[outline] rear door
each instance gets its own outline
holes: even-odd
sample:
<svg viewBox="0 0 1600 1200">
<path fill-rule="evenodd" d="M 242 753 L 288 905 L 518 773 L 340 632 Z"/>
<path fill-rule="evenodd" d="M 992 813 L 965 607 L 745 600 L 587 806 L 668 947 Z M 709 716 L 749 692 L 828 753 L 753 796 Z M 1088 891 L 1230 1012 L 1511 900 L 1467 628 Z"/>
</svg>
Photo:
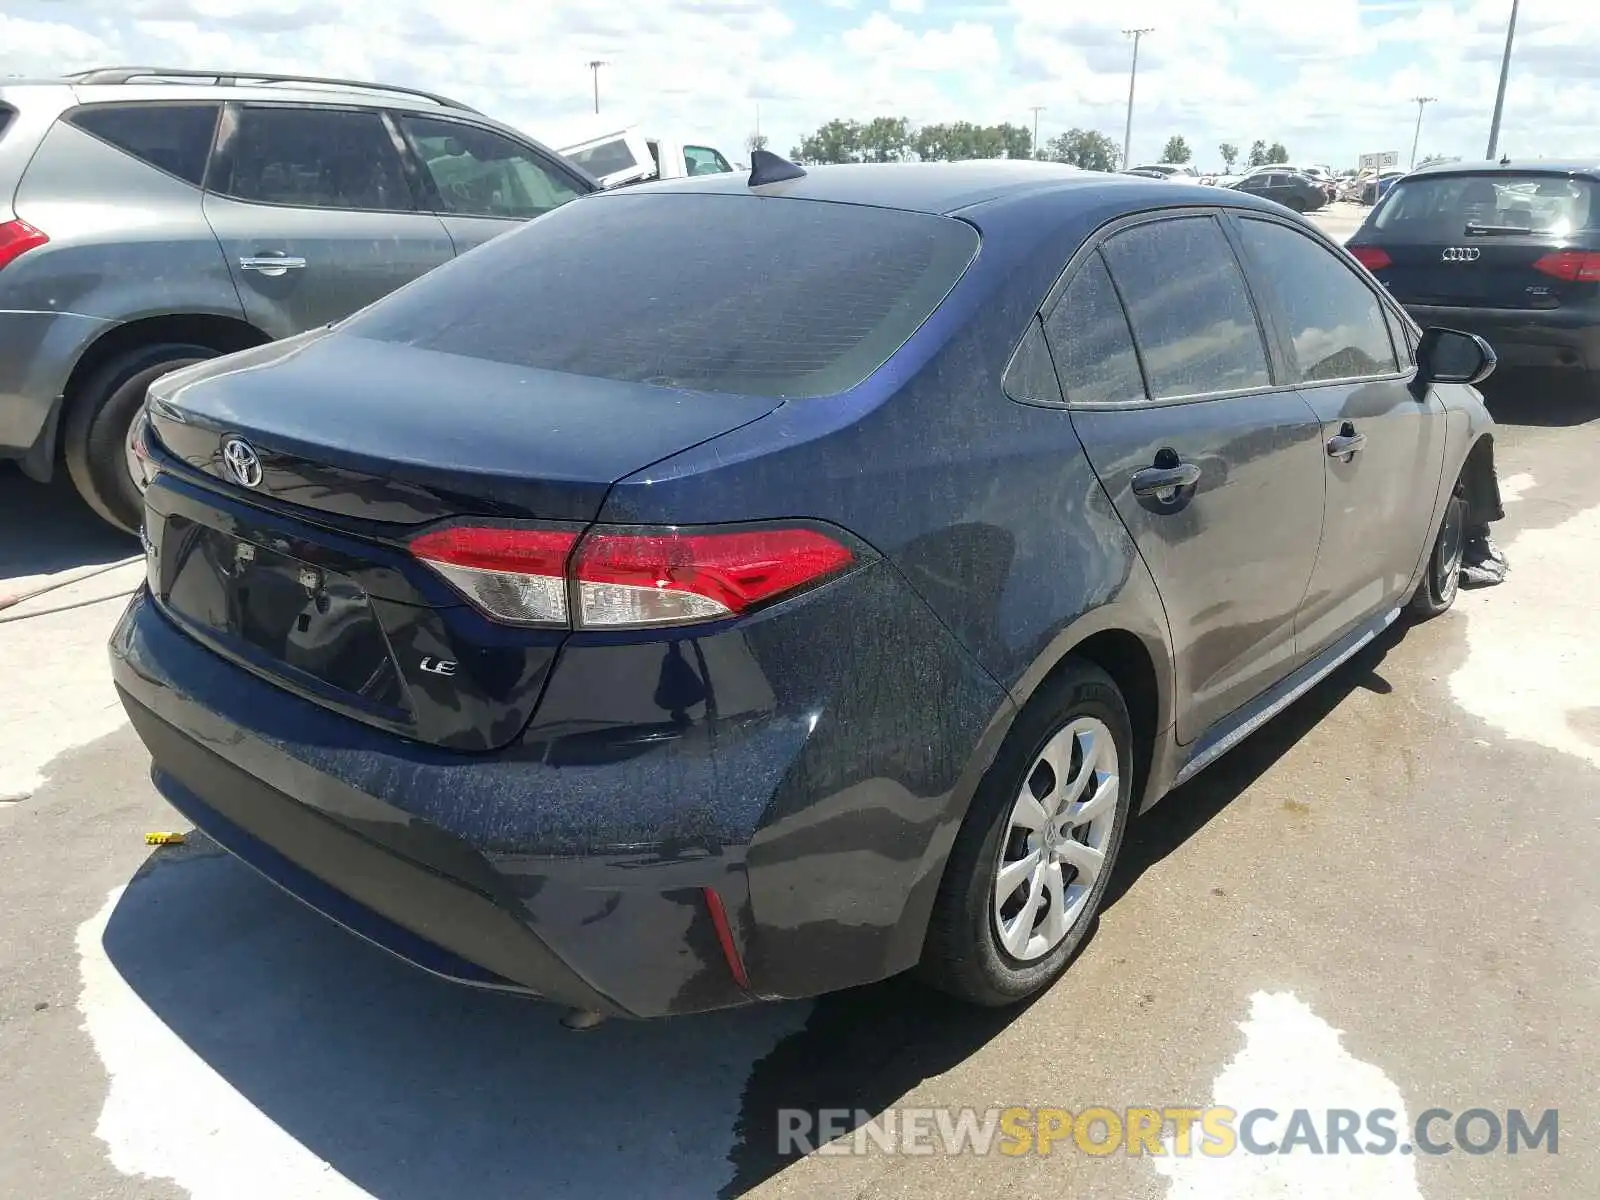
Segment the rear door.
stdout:
<svg viewBox="0 0 1600 1200">
<path fill-rule="evenodd" d="M 422 206 L 437 213 L 448 230 L 457 253 L 462 253 L 532 218 L 540 216 L 593 190 L 594 185 L 538 149 L 477 125 L 424 114 L 401 112 L 392 115 L 418 162 L 423 188 Z"/>
<path fill-rule="evenodd" d="M 438 216 L 418 210 L 400 151 L 399 136 L 381 110 L 252 103 L 228 106 L 208 179 L 205 214 L 228 260 L 247 318 L 275 340 L 338 320 L 454 257 L 453 243 Z"/>
<path fill-rule="evenodd" d="M 1245 278 L 1217 217 L 1188 212 L 1139 221 L 1113 232 L 1078 268 L 1045 320 L 1047 333 L 1079 439 L 1157 582 L 1172 632 L 1179 692 L 1178 735 L 1186 743 L 1275 683 L 1297 665 L 1293 625 L 1313 569 L 1323 514 L 1322 450 L 1318 420 L 1295 388 L 1277 380 Z"/>
<path fill-rule="evenodd" d="M 1375 273 L 1402 304 L 1548 310 L 1591 301 L 1600 287 L 1596 281 L 1565 277 L 1563 252 L 1600 247 L 1600 184 L 1558 173 L 1491 173 L 1412 176 L 1398 183 L 1356 240 L 1382 248 L 1391 261 Z"/>
<path fill-rule="evenodd" d="M 1341 254 L 1290 223 L 1241 214 L 1233 218 L 1257 295 L 1270 298 L 1264 307 L 1302 394 L 1320 420 L 1327 498 L 1320 553 L 1298 622 L 1298 646 L 1303 657 L 1310 657 L 1373 616 L 1401 604 L 1427 539 L 1442 471 L 1445 430 L 1444 406 L 1430 390 L 1412 391 L 1414 372 L 1409 345 L 1395 346 L 1383 301 L 1369 283 Z"/>
</svg>

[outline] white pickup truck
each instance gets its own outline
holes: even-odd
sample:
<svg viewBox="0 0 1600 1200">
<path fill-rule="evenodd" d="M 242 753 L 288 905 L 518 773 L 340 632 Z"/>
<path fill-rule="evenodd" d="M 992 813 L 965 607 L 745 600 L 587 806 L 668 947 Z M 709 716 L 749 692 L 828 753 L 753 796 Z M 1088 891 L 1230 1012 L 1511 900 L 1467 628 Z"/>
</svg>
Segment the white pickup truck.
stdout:
<svg viewBox="0 0 1600 1200">
<path fill-rule="evenodd" d="M 560 146 L 560 153 L 583 168 L 605 187 L 610 188 L 652 179 L 664 179 L 733 171 L 733 166 L 719 150 L 708 145 L 683 143 L 644 135 L 636 125 L 619 126 L 614 122 L 603 124 L 595 121 Z"/>
</svg>

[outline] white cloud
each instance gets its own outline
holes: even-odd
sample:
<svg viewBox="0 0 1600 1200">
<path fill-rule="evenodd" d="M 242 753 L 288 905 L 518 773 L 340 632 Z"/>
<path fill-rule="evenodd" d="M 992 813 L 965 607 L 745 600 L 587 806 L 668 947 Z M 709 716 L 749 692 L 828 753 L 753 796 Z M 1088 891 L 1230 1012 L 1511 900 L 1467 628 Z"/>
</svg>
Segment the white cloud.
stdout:
<svg viewBox="0 0 1600 1200">
<path fill-rule="evenodd" d="M 1048 0 L 886 0 L 462 0 L 442 7 L 427 0 L 222 0 L 15 0 L 0 21 L 0 72 L 54 72 L 113 60 L 266 68 L 390 80 L 451 94 L 540 136 L 591 105 L 590 59 L 601 58 L 601 110 L 725 148 L 735 157 L 757 120 L 780 151 L 829 118 L 897 114 L 919 122 L 954 119 L 1031 123 L 1030 105 L 1043 105 L 1041 135 L 1080 125 L 1122 138 L 1131 47 L 1123 28 L 1152 26 L 1141 46 L 1133 155 L 1147 157 L 1178 133 L 1209 163 L 1219 141 L 1282 140 L 1296 157 L 1342 164 L 1364 149 L 1409 149 L 1418 93 L 1440 98 L 1428 108 L 1421 150 L 1466 155 L 1482 153 L 1504 34 L 1505 0 L 1330 0 L 1290 6 L 1279 0 L 1135 0 L 1099 7 Z M 1501 145 L 1518 154 L 1600 153 L 1600 31 L 1591 0 L 1544 0 L 1523 7 Z"/>
</svg>

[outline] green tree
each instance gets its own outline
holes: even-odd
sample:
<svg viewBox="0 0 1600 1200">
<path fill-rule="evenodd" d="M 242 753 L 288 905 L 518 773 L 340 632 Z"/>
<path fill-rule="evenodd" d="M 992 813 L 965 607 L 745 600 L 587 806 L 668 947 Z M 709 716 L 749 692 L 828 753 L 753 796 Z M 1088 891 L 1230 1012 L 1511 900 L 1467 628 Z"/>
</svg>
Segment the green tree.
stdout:
<svg viewBox="0 0 1600 1200">
<path fill-rule="evenodd" d="M 1025 127 L 1004 123 L 992 126 L 978 126 L 968 121 L 927 125 L 920 128 L 911 139 L 911 148 L 919 159 L 926 161 L 956 161 L 974 159 L 1031 157 L 1031 135 Z"/>
<path fill-rule="evenodd" d="M 1120 150 L 1110 137 L 1096 131 L 1073 128 L 1049 140 L 1045 145 L 1043 157 L 1049 160 L 1066 163 L 1089 170 L 1112 171 L 1116 169 L 1120 159 Z"/>
<path fill-rule="evenodd" d="M 1218 150 L 1227 171 L 1231 173 L 1234 165 L 1239 156 L 1239 147 L 1231 142 L 1224 142 L 1219 145 Z"/>
<path fill-rule="evenodd" d="M 798 162 L 817 164 L 860 162 L 860 150 L 862 128 L 858 122 L 834 119 L 821 126 L 815 133 L 805 136 L 791 152 L 791 158 Z"/>
<path fill-rule="evenodd" d="M 1252 143 L 1247 161 L 1247 165 L 1252 168 L 1264 165 L 1268 162 L 1266 142 L 1258 140 Z"/>
<path fill-rule="evenodd" d="M 1192 153 L 1185 139 L 1181 136 L 1172 136 L 1167 142 L 1162 153 L 1162 163 L 1186 164 L 1191 161 Z"/>
<path fill-rule="evenodd" d="M 912 136 L 909 118 L 901 117 L 876 117 L 862 127 L 859 141 L 860 161 L 882 163 L 908 160 L 912 154 L 911 146 Z"/>
<path fill-rule="evenodd" d="M 1290 160 L 1289 153 L 1281 142 L 1275 142 L 1267 149 L 1265 160 L 1266 164 L 1287 164 Z"/>
</svg>

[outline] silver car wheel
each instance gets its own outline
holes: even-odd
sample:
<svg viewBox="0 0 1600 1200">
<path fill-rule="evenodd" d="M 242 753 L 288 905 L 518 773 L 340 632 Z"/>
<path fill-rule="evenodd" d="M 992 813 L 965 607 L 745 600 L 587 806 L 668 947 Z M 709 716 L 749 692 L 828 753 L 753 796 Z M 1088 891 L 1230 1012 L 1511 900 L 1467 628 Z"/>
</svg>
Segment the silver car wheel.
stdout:
<svg viewBox="0 0 1600 1200">
<path fill-rule="evenodd" d="M 1012 808 L 996 866 L 993 905 L 995 930 L 1001 946 L 1016 960 L 1033 961 L 1046 956 L 1062 942 L 1082 915 L 1103 868 L 1117 822 L 1120 786 L 1118 749 L 1109 727 L 1094 717 L 1078 717 L 1067 723 L 1049 739 L 1029 772 Z"/>
</svg>

